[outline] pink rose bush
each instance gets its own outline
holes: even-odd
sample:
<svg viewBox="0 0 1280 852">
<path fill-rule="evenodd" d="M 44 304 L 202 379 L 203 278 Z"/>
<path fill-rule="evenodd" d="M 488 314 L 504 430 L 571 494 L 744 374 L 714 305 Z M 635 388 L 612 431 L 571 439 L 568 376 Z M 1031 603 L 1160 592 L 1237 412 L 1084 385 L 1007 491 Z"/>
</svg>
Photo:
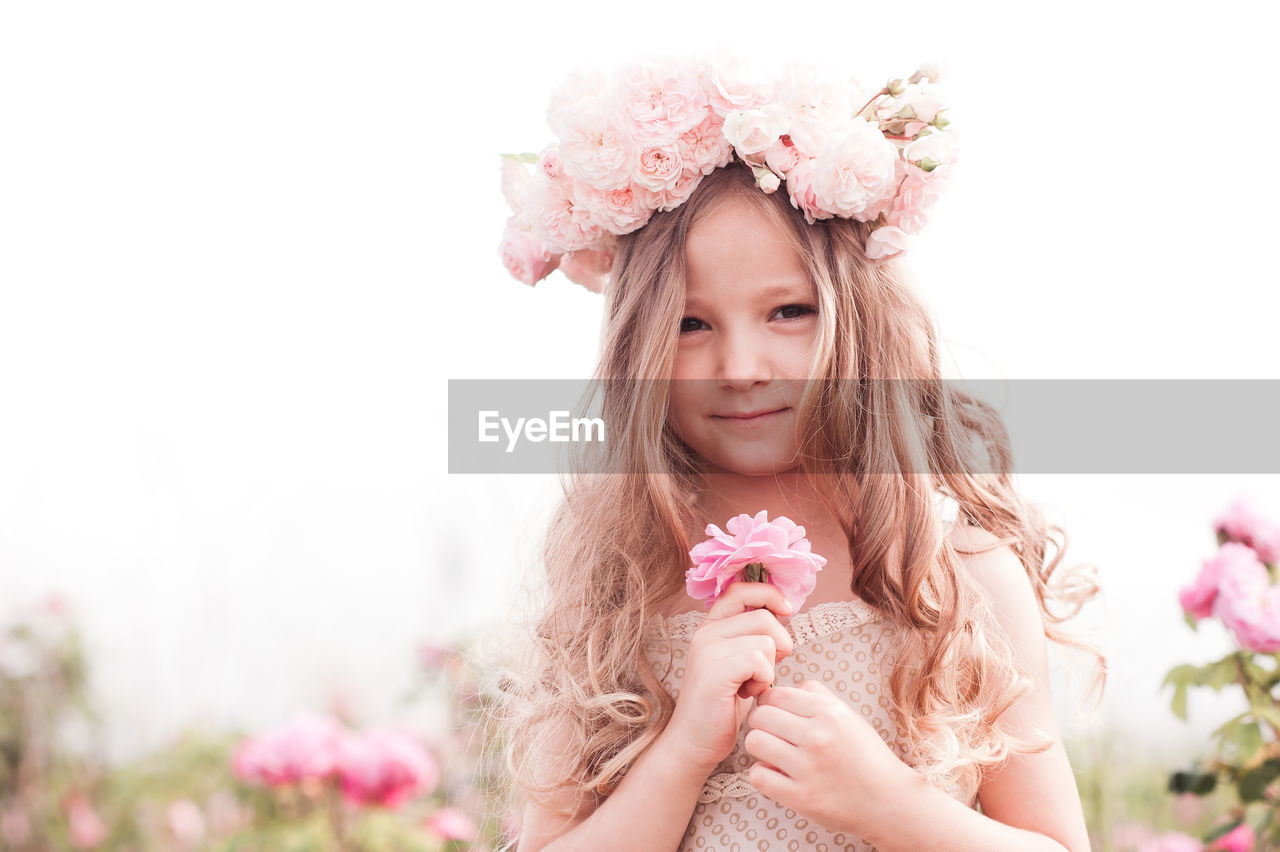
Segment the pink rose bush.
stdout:
<svg viewBox="0 0 1280 852">
<path fill-rule="evenodd" d="M 798 611 L 815 586 L 817 573 L 826 563 L 826 559 L 812 551 L 803 527 L 783 516 L 769 522 L 766 510 L 753 516 L 741 514 L 726 522 L 728 533 L 711 523 L 704 530 L 711 538 L 695 546 L 689 553 L 694 565 L 686 571 L 686 585 L 688 594 L 709 609 L 729 585 L 736 581 L 760 578 L 778 587 L 794 611 Z"/>
<path fill-rule="evenodd" d="M 512 277 L 531 285 L 559 268 L 578 281 L 559 257 L 574 252 L 608 251 L 613 240 L 645 225 L 654 212 L 672 210 L 688 199 L 704 176 L 736 160 L 751 169 L 760 189 L 768 194 L 786 184 L 789 199 L 810 224 L 835 217 L 875 223 L 867 255 L 881 259 L 905 250 L 907 236 L 918 232 L 948 182 L 956 157 L 955 131 L 949 131 L 936 67 L 924 66 L 907 80 L 893 80 L 878 90 L 867 90 L 848 78 L 814 66 L 790 66 L 778 82 L 765 82 L 732 59 L 712 60 L 654 54 L 628 60 L 611 77 L 597 71 L 573 73 L 552 93 L 546 119 L 557 139 L 538 154 L 503 155 L 502 189 L 512 213 L 498 251 Z M 601 274 L 583 276 L 592 290 L 604 288 Z"/>
<path fill-rule="evenodd" d="M 1169 779 L 1169 791 L 1179 795 L 1181 805 L 1187 796 L 1205 797 L 1228 784 L 1241 803 L 1232 809 L 1230 821 L 1220 821 L 1202 840 L 1175 839 L 1164 845 L 1146 844 L 1141 849 L 1203 849 L 1207 852 L 1250 852 L 1255 848 L 1276 848 L 1280 840 L 1280 823 L 1269 818 L 1251 824 L 1247 807 L 1260 802 L 1269 813 L 1280 807 L 1280 742 L 1275 739 L 1280 726 L 1280 703 L 1274 689 L 1280 682 L 1280 584 L 1275 583 L 1276 525 L 1266 519 L 1248 501 L 1238 500 L 1212 522 L 1219 546 L 1216 554 L 1204 560 L 1197 575 L 1179 591 L 1179 603 L 1189 624 L 1195 628 L 1204 618 L 1217 617 L 1231 633 L 1239 647 L 1219 660 L 1201 665 L 1186 664 L 1173 667 L 1163 682 L 1174 687 L 1172 710 L 1186 720 L 1189 687 L 1240 688 L 1247 708 L 1218 727 L 1214 734 L 1220 750 L 1205 760 L 1205 768 L 1174 772 Z"/>
<path fill-rule="evenodd" d="M 1280 586 L 1273 584 L 1265 561 L 1275 561 L 1271 551 L 1270 526 L 1242 502 L 1238 500 L 1228 512 L 1215 521 L 1215 528 L 1222 542 L 1216 555 L 1204 561 L 1198 575 L 1179 592 L 1179 600 L 1186 615 L 1194 622 L 1212 616 L 1220 618 L 1244 649 L 1265 653 L 1280 651 Z"/>
<path fill-rule="evenodd" d="M 422 745 L 413 737 L 401 731 L 388 729 L 372 731 L 345 738 L 339 750 L 338 766 L 343 797 L 349 802 L 358 805 L 398 808 L 410 798 L 430 792 L 437 783 L 439 772 L 434 760 Z"/>
<path fill-rule="evenodd" d="M 1239 542 L 1253 549 L 1261 561 L 1275 567 L 1280 558 L 1280 524 L 1270 521 L 1259 514 L 1256 508 L 1249 500 L 1242 498 L 1233 502 L 1214 522 L 1215 530 L 1220 538 Z"/>
<path fill-rule="evenodd" d="M 439 770 L 432 756 L 417 740 L 406 733 L 394 730 L 378 730 L 362 733 L 349 732 L 329 717 L 302 715 L 279 731 L 243 740 L 232 757 L 233 772 L 242 780 L 272 787 L 297 786 L 315 791 L 319 785 L 332 780 L 338 784 L 344 798 L 353 805 L 398 808 L 412 797 L 429 793 L 437 783 Z"/>
<path fill-rule="evenodd" d="M 311 781 L 324 781 L 336 773 L 338 752 L 344 737 L 344 730 L 335 720 L 322 716 L 306 714 L 297 717 L 280 730 L 265 735 L 244 739 L 232 756 L 232 767 L 236 775 L 243 780 L 271 786 L 298 785 Z"/>
</svg>

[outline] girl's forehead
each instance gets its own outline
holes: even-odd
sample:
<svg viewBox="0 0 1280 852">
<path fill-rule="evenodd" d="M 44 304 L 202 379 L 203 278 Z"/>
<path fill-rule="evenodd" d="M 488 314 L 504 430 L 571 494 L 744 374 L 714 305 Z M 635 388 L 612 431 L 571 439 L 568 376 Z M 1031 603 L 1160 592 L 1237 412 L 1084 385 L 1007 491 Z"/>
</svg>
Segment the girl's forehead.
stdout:
<svg viewBox="0 0 1280 852">
<path fill-rule="evenodd" d="M 790 286 L 804 293 L 811 291 L 811 282 L 794 246 L 769 216 L 752 203 L 739 201 L 735 204 L 727 203 L 703 217 L 691 228 L 685 247 L 686 293 L 691 295 L 703 290 L 730 285 L 736 288 Z"/>
</svg>

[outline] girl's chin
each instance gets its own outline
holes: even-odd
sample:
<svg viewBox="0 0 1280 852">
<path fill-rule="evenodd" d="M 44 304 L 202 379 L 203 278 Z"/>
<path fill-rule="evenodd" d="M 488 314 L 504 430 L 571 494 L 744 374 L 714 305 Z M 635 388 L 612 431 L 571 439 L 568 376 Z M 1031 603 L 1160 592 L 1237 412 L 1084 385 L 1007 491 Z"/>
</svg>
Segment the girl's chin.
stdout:
<svg viewBox="0 0 1280 852">
<path fill-rule="evenodd" d="M 766 476 L 774 476 L 786 473 L 799 471 L 798 461 L 780 462 L 770 459 L 722 459 L 717 461 L 704 460 L 703 472 L 711 475 Z"/>
</svg>

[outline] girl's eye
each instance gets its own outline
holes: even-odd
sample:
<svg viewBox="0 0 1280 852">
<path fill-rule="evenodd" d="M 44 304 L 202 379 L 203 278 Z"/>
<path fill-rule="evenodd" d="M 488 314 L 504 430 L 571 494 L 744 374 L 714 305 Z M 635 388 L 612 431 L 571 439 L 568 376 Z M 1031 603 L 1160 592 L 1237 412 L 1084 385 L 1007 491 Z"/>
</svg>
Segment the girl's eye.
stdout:
<svg viewBox="0 0 1280 852">
<path fill-rule="evenodd" d="M 793 304 L 780 307 L 774 311 L 774 316 L 781 314 L 781 319 L 788 320 L 798 319 L 804 316 L 817 313 L 816 308 L 810 305 L 802 304 Z M 684 334 L 700 330 L 706 324 L 701 320 L 695 317 L 683 317 L 680 324 L 680 333 Z"/>
<path fill-rule="evenodd" d="M 794 304 L 779 307 L 775 313 L 783 313 L 783 319 L 796 319 L 809 314 L 817 314 L 816 309 L 809 305 L 799 304 Z"/>
</svg>

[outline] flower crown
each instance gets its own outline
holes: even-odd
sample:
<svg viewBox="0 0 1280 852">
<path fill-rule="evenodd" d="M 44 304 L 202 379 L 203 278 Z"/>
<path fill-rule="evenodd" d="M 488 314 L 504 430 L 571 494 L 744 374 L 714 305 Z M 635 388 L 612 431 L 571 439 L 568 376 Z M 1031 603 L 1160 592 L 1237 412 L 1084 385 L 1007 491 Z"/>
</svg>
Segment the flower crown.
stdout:
<svg viewBox="0 0 1280 852">
<path fill-rule="evenodd" d="M 874 260 L 906 250 L 906 237 L 923 229 L 927 212 L 950 180 L 956 158 L 955 131 L 948 128 L 936 66 L 923 66 L 906 80 L 894 79 L 874 93 L 814 65 L 788 65 L 779 81 L 766 85 L 748 77 L 739 63 L 652 55 L 628 61 L 610 78 L 597 71 L 574 71 L 552 94 L 546 117 L 556 139 L 539 154 L 502 154 L 502 191 L 512 211 L 498 250 L 509 273 L 530 286 L 558 268 L 573 281 L 601 293 L 611 269 L 616 236 L 638 230 L 657 211 L 670 211 L 687 200 L 704 176 L 737 160 L 752 170 L 758 188 L 771 194 L 784 183 L 792 205 L 802 211 L 808 224 L 835 217 L 875 223 L 864 250 Z"/>
</svg>

